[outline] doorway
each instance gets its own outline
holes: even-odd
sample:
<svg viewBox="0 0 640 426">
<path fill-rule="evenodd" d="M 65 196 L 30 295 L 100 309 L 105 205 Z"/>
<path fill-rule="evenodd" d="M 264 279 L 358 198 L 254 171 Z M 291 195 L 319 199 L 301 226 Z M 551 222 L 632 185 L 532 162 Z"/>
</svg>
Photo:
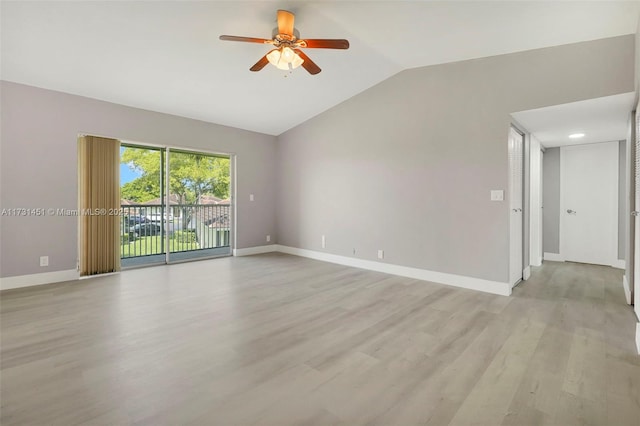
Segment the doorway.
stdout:
<svg viewBox="0 0 640 426">
<path fill-rule="evenodd" d="M 566 261 L 605 265 L 616 265 L 618 246 L 617 242 L 618 226 L 618 182 L 619 142 L 614 142 L 567 146 L 561 148 L 560 211 L 560 250 Z"/>
</svg>

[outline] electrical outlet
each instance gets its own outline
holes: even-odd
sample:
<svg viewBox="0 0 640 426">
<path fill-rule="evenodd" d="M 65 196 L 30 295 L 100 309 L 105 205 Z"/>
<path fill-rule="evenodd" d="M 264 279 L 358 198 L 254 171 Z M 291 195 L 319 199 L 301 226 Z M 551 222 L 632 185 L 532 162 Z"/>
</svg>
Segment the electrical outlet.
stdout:
<svg viewBox="0 0 640 426">
<path fill-rule="evenodd" d="M 45 267 L 49 265 L 49 257 L 47 256 L 41 256 L 40 259 L 40 265 L 41 267 Z"/>
<path fill-rule="evenodd" d="M 249 200 L 252 201 L 254 201 L 254 194 L 250 194 L 249 196 Z"/>
<path fill-rule="evenodd" d="M 269 242 L 271 241 L 271 237 L 270 235 L 266 235 L 266 241 Z"/>
<path fill-rule="evenodd" d="M 382 250 L 378 250 L 378 255 L 377 253 L 378 259 L 384 259 L 384 251 Z"/>
<path fill-rule="evenodd" d="M 326 240 L 325 235 L 322 235 L 321 240 L 321 244 L 322 248 L 326 248 Z"/>
</svg>

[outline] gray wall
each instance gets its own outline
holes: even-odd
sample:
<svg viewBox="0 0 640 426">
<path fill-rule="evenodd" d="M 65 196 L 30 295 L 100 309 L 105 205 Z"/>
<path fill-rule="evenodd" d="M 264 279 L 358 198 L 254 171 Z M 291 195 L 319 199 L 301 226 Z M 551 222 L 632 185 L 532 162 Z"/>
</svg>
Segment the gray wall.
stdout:
<svg viewBox="0 0 640 426">
<path fill-rule="evenodd" d="M 543 253 L 554 253 L 558 254 L 560 252 L 559 243 L 560 200 L 560 148 L 549 148 L 545 150 L 543 160 Z"/>
<path fill-rule="evenodd" d="M 77 135 L 83 133 L 113 137 L 130 141 L 237 154 L 238 248 L 264 245 L 267 233 L 276 239 L 275 208 L 275 137 L 169 115 L 142 110 L 57 92 L 5 82 L 1 82 L 1 110 L 0 183 L 0 208 L 77 208 Z M 3 216 L 0 221 L 1 244 L 0 276 L 5 277 L 75 269 L 77 256 L 77 217 L 11 217 Z M 50 256 L 50 266 L 45 268 L 38 267 L 41 254 Z M 249 193 L 255 194 L 255 202 L 249 202 Z"/>
<path fill-rule="evenodd" d="M 626 232 L 627 228 L 626 217 L 628 215 L 627 210 L 627 203 L 626 196 L 627 192 L 626 177 L 626 141 L 622 140 L 619 144 L 619 177 L 618 188 L 619 192 L 618 197 L 618 259 L 625 260 L 626 244 Z"/>
<path fill-rule="evenodd" d="M 326 252 L 348 256 L 374 260 L 378 249 L 386 250 L 384 262 L 503 282 L 508 280 L 509 248 L 509 202 L 491 202 L 490 189 L 508 189 L 507 136 L 512 112 L 633 91 L 634 35 L 626 36 L 455 63 L 406 70 L 285 133 L 278 138 L 278 189 L 277 218 L 278 242 L 283 245 L 321 251 L 321 235 L 327 235 Z"/>
</svg>

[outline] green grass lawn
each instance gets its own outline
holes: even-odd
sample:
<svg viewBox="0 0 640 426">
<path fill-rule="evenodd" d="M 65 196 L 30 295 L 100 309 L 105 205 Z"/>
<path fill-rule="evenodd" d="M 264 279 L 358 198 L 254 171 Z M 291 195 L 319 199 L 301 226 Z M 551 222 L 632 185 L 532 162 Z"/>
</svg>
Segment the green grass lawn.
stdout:
<svg viewBox="0 0 640 426">
<path fill-rule="evenodd" d="M 156 254 L 160 254 L 164 253 L 164 249 L 165 238 L 159 235 L 155 236 L 147 236 L 134 239 L 130 242 L 124 242 L 121 246 L 121 258 L 133 257 Z M 192 238 L 187 235 L 175 235 L 169 239 L 170 252 L 176 252 L 192 250 L 196 250 L 200 248 L 197 242 Z"/>
</svg>

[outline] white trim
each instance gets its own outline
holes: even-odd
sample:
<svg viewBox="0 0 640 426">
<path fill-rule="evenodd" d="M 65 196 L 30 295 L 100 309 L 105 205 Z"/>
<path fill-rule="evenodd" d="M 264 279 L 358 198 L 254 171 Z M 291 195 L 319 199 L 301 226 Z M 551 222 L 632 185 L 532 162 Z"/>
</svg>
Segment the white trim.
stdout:
<svg viewBox="0 0 640 426">
<path fill-rule="evenodd" d="M 638 354 L 640 355 L 640 322 L 639 322 L 637 323 L 636 324 L 636 337 L 635 342 L 636 340 L 636 346 Z"/>
<path fill-rule="evenodd" d="M 233 256 L 246 256 L 265 253 L 271 252 L 278 251 L 278 246 L 274 244 L 274 245 L 257 246 L 253 247 L 238 249 L 233 249 Z"/>
<path fill-rule="evenodd" d="M 627 277 L 625 274 L 623 277 L 623 288 L 625 295 L 626 303 L 629 305 L 631 305 L 631 292 L 627 278 Z"/>
<path fill-rule="evenodd" d="M 230 154 L 229 166 L 230 168 L 230 195 L 231 223 L 229 241 L 233 252 L 237 246 L 237 222 L 238 224 L 237 215 L 237 188 L 238 188 L 236 171 L 237 169 L 237 161 L 236 154 Z"/>
<path fill-rule="evenodd" d="M 611 266 L 618 269 L 626 269 L 626 260 L 616 259 Z"/>
<path fill-rule="evenodd" d="M 524 280 L 528 280 L 530 278 L 531 274 L 531 268 L 532 267 L 528 266 L 523 270 L 523 278 Z"/>
<path fill-rule="evenodd" d="M 245 256 L 266 253 L 275 251 L 363 269 L 375 271 L 453 286 L 506 296 L 511 295 L 511 284 L 504 282 L 500 282 L 409 267 L 319 252 L 274 244 L 233 250 L 233 256 Z M 53 283 L 57 282 L 77 280 L 80 278 L 78 270 L 73 270 L 0 278 L 0 289 L 5 290 Z"/>
<path fill-rule="evenodd" d="M 540 266 L 542 254 L 542 189 L 542 152 L 540 148 L 540 143 L 533 134 L 529 134 L 529 196 L 529 207 L 528 211 L 529 215 L 529 264 L 533 266 Z"/>
<path fill-rule="evenodd" d="M 6 290 L 41 285 L 65 281 L 79 280 L 79 272 L 75 269 L 72 270 L 67 270 L 51 272 L 17 276 L 0 278 L 0 290 Z"/>
<path fill-rule="evenodd" d="M 395 275 L 475 290 L 506 296 L 511 295 L 511 285 L 506 282 L 500 282 L 427 270 L 349 257 L 280 245 L 276 245 L 278 251 L 283 253 L 305 257 L 328 262 Z"/>
<path fill-rule="evenodd" d="M 554 253 L 549 253 L 545 252 L 543 258 L 548 261 L 565 262 L 565 258 L 560 254 Z"/>
</svg>

